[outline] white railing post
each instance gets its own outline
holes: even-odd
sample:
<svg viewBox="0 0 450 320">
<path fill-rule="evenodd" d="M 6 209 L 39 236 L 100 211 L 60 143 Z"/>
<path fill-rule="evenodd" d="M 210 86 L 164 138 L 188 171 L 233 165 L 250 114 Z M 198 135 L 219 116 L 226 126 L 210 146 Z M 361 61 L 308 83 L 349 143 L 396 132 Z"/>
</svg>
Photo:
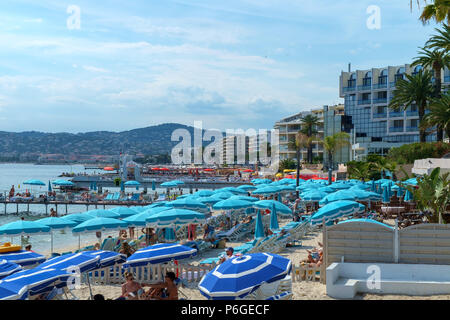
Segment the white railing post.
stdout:
<svg viewBox="0 0 450 320">
<path fill-rule="evenodd" d="M 394 234 L 394 263 L 398 263 L 399 261 L 399 246 L 400 248 L 399 239 L 398 222 L 398 217 L 395 221 Z"/>
</svg>

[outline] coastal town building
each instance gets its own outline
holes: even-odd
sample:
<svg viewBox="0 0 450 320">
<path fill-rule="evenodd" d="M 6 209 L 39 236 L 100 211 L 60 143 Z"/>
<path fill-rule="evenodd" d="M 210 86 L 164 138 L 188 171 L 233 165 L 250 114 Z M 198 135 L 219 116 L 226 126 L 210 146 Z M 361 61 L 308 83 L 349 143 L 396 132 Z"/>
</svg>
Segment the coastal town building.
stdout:
<svg viewBox="0 0 450 320">
<path fill-rule="evenodd" d="M 345 99 L 344 110 L 345 116 L 351 117 L 352 128 L 351 133 L 351 153 L 350 160 L 361 160 L 369 154 L 378 154 L 383 155 L 387 154 L 390 148 L 397 147 L 402 145 L 419 141 L 419 118 L 417 105 L 413 104 L 407 107 L 406 111 L 395 111 L 387 108 L 393 96 L 393 92 L 399 79 L 406 79 L 406 75 L 413 75 L 421 70 L 421 66 L 413 67 L 407 64 L 397 66 L 342 72 L 340 76 L 340 97 Z M 444 86 L 450 85 L 450 70 L 442 70 L 442 78 Z M 427 141 L 436 141 L 436 132 L 430 132 L 427 136 Z"/>
</svg>

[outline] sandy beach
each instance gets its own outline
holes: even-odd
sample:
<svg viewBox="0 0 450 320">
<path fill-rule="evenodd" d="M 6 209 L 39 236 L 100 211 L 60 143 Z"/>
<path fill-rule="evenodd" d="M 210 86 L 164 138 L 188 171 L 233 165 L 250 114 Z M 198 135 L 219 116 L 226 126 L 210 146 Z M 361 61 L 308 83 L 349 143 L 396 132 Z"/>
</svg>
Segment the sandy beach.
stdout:
<svg viewBox="0 0 450 320">
<path fill-rule="evenodd" d="M 326 285 L 319 283 L 321 282 L 301 281 L 292 283 L 293 295 L 293 300 L 336 300 L 326 295 Z M 306 235 L 302 241 L 302 246 L 289 247 L 279 254 L 290 259 L 294 265 L 299 265 L 300 261 L 307 257 L 306 249 L 311 249 L 318 246 L 318 241 L 322 242 L 322 232 L 314 232 Z M 354 300 L 450 300 L 450 295 L 418 296 L 390 295 L 358 294 Z M 121 294 L 121 285 L 93 285 L 91 288 L 93 294 L 102 294 L 107 299 L 117 299 Z M 185 287 L 180 289 L 180 298 L 184 298 L 188 300 L 207 300 L 195 286 L 189 288 Z M 198 265 L 201 260 L 212 257 L 216 257 L 225 251 L 222 249 L 210 249 L 190 259 L 189 264 L 194 265 Z M 80 289 L 73 291 L 76 296 L 83 301 L 90 298 L 89 286 L 83 284 Z M 226 246 L 236 247 L 244 243 L 242 242 L 228 242 Z M 288 221 L 281 221 L 280 226 L 285 225 Z M 393 221 L 385 221 L 388 223 L 393 224 Z"/>
</svg>

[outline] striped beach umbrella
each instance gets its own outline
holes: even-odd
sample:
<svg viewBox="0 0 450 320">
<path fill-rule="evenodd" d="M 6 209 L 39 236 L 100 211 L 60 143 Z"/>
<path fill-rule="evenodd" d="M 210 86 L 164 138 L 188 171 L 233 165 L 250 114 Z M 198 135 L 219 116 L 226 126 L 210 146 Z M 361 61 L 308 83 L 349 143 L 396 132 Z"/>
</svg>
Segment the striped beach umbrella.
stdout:
<svg viewBox="0 0 450 320">
<path fill-rule="evenodd" d="M 88 254 L 84 252 L 77 253 L 73 253 L 55 257 L 48 260 L 41 264 L 34 269 L 39 270 L 43 270 L 52 269 L 63 270 L 71 272 L 74 268 L 81 273 L 93 270 L 99 268 L 99 256 Z"/>
<path fill-rule="evenodd" d="M 59 218 L 57 217 L 48 217 L 35 221 L 50 227 L 51 241 L 51 251 L 53 254 L 53 230 L 71 228 L 75 227 L 78 223 L 72 220 Z"/>
<path fill-rule="evenodd" d="M 48 234 L 50 231 L 50 227 L 47 226 L 38 222 L 32 221 L 19 220 L 5 224 L 0 227 L 0 235 L 9 236 L 27 235 L 38 234 Z"/>
<path fill-rule="evenodd" d="M 108 210 L 116 214 L 118 214 L 121 219 L 129 217 L 135 215 L 139 212 L 131 208 L 125 207 L 116 207 Z"/>
<path fill-rule="evenodd" d="M 328 195 L 328 193 L 319 191 L 319 189 L 315 191 L 310 191 L 300 194 L 300 197 L 303 201 L 318 202 Z"/>
<path fill-rule="evenodd" d="M 44 262 L 47 259 L 43 255 L 30 251 L 22 250 L 18 250 L 20 251 L 4 253 L 0 253 L 0 260 L 5 260 L 8 262 L 15 263 L 23 267 L 32 267 Z"/>
<path fill-rule="evenodd" d="M 161 244 L 157 244 L 141 249 L 137 251 L 129 257 L 123 266 L 123 268 L 129 268 L 143 266 L 150 264 L 158 264 L 175 260 L 179 260 L 188 258 L 197 255 L 197 249 L 182 245 L 177 243 L 172 244 L 164 243 Z"/>
<path fill-rule="evenodd" d="M 86 221 L 78 225 L 72 229 L 72 233 L 77 234 L 89 232 L 94 232 L 112 230 L 123 229 L 129 226 L 127 222 L 112 218 L 97 217 Z"/>
<path fill-rule="evenodd" d="M 210 272 L 203 277 L 198 286 L 201 294 L 209 299 L 218 300 L 233 300 L 238 298 L 242 298 L 258 289 L 263 283 L 271 283 L 282 279 L 291 273 L 292 266 L 290 260 L 279 255 L 268 253 L 253 253 L 230 259 L 217 266 Z"/>
<path fill-rule="evenodd" d="M 23 270 L 23 269 L 20 265 L 13 262 L 9 262 L 6 260 L 0 260 L 0 279 L 2 279 L 10 275 L 19 271 Z"/>
<path fill-rule="evenodd" d="M 127 217 L 122 220 L 128 223 L 128 227 L 145 227 L 147 224 L 147 218 L 151 217 L 152 215 L 171 209 L 168 207 L 163 206 L 165 207 L 157 207 L 148 209 L 140 213 Z"/>
<path fill-rule="evenodd" d="M 90 210 L 83 213 L 86 214 L 93 216 L 97 218 L 101 217 L 105 218 L 109 218 L 118 219 L 121 217 L 120 214 L 110 210 L 98 209 L 94 209 L 96 210 Z"/>
<path fill-rule="evenodd" d="M 319 201 L 319 205 L 325 205 L 332 202 L 343 200 L 350 200 L 354 201 L 357 197 L 354 191 L 346 190 L 339 190 L 339 191 L 332 193 L 329 194 L 321 200 Z"/>
<path fill-rule="evenodd" d="M 178 199 L 174 201 L 167 203 L 167 205 L 172 207 L 175 208 L 185 209 L 194 210 L 205 210 L 208 208 L 205 204 L 194 198 L 184 198 L 182 199 Z"/>
<path fill-rule="evenodd" d="M 280 190 L 279 187 L 273 186 L 269 186 L 265 187 L 259 188 L 253 191 L 252 192 L 253 195 L 261 195 L 265 196 L 277 194 Z"/>
<path fill-rule="evenodd" d="M 95 217 L 88 214 L 82 213 L 76 213 L 74 214 L 70 214 L 60 217 L 60 219 L 68 220 L 76 222 L 78 224 L 95 218 Z"/>
<path fill-rule="evenodd" d="M 113 266 L 116 264 L 124 263 L 127 259 L 127 255 L 119 253 L 118 252 L 102 250 L 97 250 L 95 251 L 84 251 L 83 253 L 86 255 L 91 256 L 98 257 L 98 268 L 103 268 Z"/>
</svg>

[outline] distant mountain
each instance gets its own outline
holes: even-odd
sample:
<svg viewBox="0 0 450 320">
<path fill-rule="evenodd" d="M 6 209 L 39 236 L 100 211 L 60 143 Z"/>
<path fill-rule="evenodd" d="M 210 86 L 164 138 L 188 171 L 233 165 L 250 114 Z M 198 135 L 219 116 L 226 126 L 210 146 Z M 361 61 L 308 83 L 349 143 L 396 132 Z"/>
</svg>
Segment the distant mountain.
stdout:
<svg viewBox="0 0 450 320">
<path fill-rule="evenodd" d="M 140 153 L 148 155 L 152 155 L 170 153 L 172 149 L 178 142 L 171 142 L 171 134 L 177 129 L 185 129 L 189 131 L 193 142 L 194 132 L 193 127 L 172 123 L 167 123 L 160 125 L 120 132 L 116 132 L 100 131 L 74 134 L 68 133 L 46 133 L 33 131 L 16 133 L 10 132 L 0 132 L 0 155 L 13 153 L 18 154 L 25 154 L 35 153 L 42 154 L 111 155 L 116 155 L 121 151 L 130 154 L 135 154 Z"/>
</svg>

